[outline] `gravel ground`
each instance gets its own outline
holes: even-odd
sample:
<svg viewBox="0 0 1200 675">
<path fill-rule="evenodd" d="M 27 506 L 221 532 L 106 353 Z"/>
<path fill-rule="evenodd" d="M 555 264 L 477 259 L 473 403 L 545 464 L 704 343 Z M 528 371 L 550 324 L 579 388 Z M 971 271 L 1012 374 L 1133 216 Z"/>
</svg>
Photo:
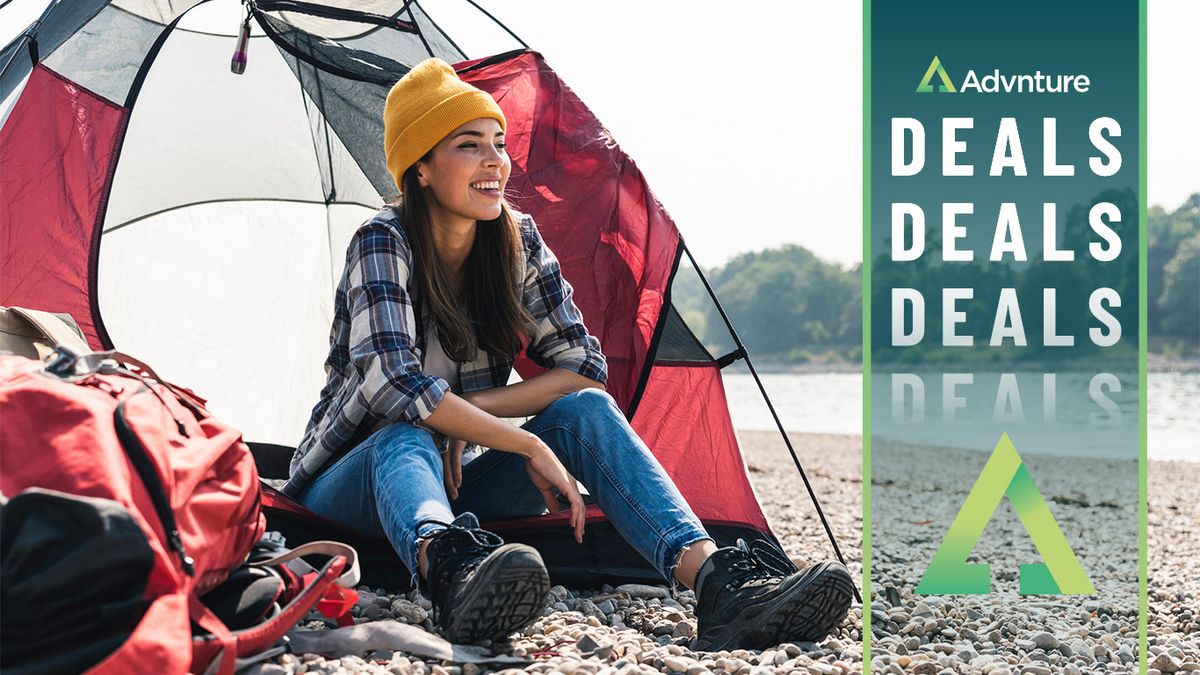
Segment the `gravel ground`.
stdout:
<svg viewBox="0 0 1200 675">
<path fill-rule="evenodd" d="M 544 616 L 508 643 L 490 646 L 498 652 L 531 659 L 526 668 L 495 671 L 471 664 L 423 661 L 408 654 L 387 652 L 350 655 L 285 655 L 257 668 L 259 673 L 404 673 L 410 675 L 463 675 L 539 673 L 571 675 L 629 675 L 636 673 L 774 675 L 862 673 L 861 608 L 856 605 L 837 633 L 820 643 L 785 644 L 765 651 L 692 652 L 688 647 L 695 632 L 694 596 L 686 591 L 672 596 L 668 588 L 634 586 L 570 589 L 555 586 Z M 991 605 L 960 596 L 914 598 L 900 556 L 876 551 L 872 662 L 875 673 L 1051 673 L 1136 672 L 1136 598 L 1111 602 L 1005 601 L 1006 584 L 1016 579 L 1002 576 L 1004 565 L 982 549 L 981 556 L 992 562 L 999 596 Z M 1200 463 L 1150 464 L 1150 673 L 1200 671 L 1200 607 L 1195 603 L 1200 585 Z M 751 478 L 771 524 L 791 558 L 801 566 L 834 556 L 787 452 L 775 433 L 739 432 Z M 855 579 L 861 578 L 861 442 L 856 436 L 793 434 L 793 438 Z M 395 619 L 429 628 L 428 603 L 418 595 L 390 595 L 382 589 L 361 589 L 363 598 L 354 612 L 358 621 Z M 1085 482 L 1064 486 L 1042 485 L 1043 495 L 1062 497 L 1054 508 L 1059 521 L 1074 517 L 1118 517 L 1119 508 L 1088 502 Z M 1119 587 L 1128 570 L 1120 563 L 1098 573 L 1084 562 L 1102 594 L 1107 582 Z M 920 498 L 956 510 L 965 494 L 933 489 Z M 1028 561 L 1019 545 L 1009 555 Z M 941 537 L 925 535 L 932 547 Z"/>
</svg>

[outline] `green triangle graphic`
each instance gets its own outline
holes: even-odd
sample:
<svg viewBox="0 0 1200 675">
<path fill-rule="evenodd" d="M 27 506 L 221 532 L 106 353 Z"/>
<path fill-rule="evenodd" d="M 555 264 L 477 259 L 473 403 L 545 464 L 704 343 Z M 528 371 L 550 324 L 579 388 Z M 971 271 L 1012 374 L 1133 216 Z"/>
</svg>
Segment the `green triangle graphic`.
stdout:
<svg viewBox="0 0 1200 675">
<path fill-rule="evenodd" d="M 936 91 L 931 82 L 935 72 L 942 83 L 935 86 L 937 91 L 943 93 L 955 93 L 956 90 L 945 69 L 942 65 L 939 58 L 935 55 L 931 63 L 916 90 L 917 93 L 930 93 Z"/>
<path fill-rule="evenodd" d="M 968 563 L 967 559 L 984 531 L 1001 499 L 1007 496 L 1045 564 L 1020 564 L 1019 594 L 1058 595 L 1092 595 L 1096 592 L 1006 432 L 1001 438 L 962 506 L 916 589 L 916 594 L 986 594 L 991 592 L 990 566 L 985 563 Z"/>
</svg>

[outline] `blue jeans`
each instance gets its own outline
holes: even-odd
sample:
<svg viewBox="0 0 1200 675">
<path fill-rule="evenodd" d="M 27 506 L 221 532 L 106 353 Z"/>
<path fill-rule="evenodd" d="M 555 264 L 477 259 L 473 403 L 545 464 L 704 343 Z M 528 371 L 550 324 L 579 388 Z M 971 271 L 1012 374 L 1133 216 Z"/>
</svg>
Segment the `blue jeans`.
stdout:
<svg viewBox="0 0 1200 675">
<path fill-rule="evenodd" d="M 545 511 L 544 501 L 528 477 L 522 456 L 490 449 L 465 466 L 458 498 L 451 504 L 444 489 L 442 459 L 429 431 L 401 421 L 379 430 L 317 475 L 298 499 L 305 507 L 364 533 L 386 536 L 408 569 L 416 574 L 418 541 L 441 530 L 458 514 L 469 511 L 482 521 L 537 515 Z M 629 425 L 610 395 L 598 389 L 585 389 L 559 399 L 521 427 L 541 438 L 555 453 L 568 471 L 588 489 L 618 532 L 668 580 L 672 580 L 677 555 L 688 545 L 710 538 L 656 458 Z"/>
</svg>

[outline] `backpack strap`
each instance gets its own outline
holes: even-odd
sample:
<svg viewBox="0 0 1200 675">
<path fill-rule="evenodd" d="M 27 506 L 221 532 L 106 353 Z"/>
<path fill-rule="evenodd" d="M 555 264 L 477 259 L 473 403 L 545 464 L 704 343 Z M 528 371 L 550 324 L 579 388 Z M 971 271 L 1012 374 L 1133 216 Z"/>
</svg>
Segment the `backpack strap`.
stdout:
<svg viewBox="0 0 1200 675">
<path fill-rule="evenodd" d="M 254 567 L 270 569 L 307 555 L 321 555 L 329 557 L 321 569 L 304 576 L 305 587 L 273 616 L 257 625 L 232 632 L 194 594 L 190 599 L 192 618 L 212 636 L 193 638 L 193 657 L 192 672 L 232 673 L 235 666 L 244 666 L 273 656 L 275 652 L 270 651 L 309 611 L 320 604 L 330 591 L 351 588 L 358 583 L 360 575 L 356 551 L 348 545 L 330 541 L 310 542 L 270 559 L 248 563 Z M 358 598 L 352 589 L 346 592 L 351 604 Z"/>
<path fill-rule="evenodd" d="M 238 649 L 238 642 L 234 635 L 214 613 L 193 593 L 188 598 L 189 614 L 192 621 L 211 634 L 209 638 L 193 638 L 192 662 L 189 672 L 207 675 L 234 675 Z"/>
<path fill-rule="evenodd" d="M 347 561 L 344 572 L 335 580 L 337 585 L 346 588 L 353 588 L 359 583 L 361 576 L 357 553 L 353 547 L 339 542 L 322 540 L 305 543 L 278 556 L 268 559 L 253 562 L 249 564 L 256 567 L 275 567 L 295 559 L 310 555 L 321 555 L 330 557 L 339 556 L 344 556 Z"/>
<path fill-rule="evenodd" d="M 237 643 L 237 654 L 242 657 L 265 651 L 278 641 L 302 619 L 321 599 L 330 588 L 340 582 L 349 561 L 345 555 L 337 554 L 332 556 L 316 574 L 315 579 L 273 617 L 256 626 L 233 633 Z"/>
</svg>

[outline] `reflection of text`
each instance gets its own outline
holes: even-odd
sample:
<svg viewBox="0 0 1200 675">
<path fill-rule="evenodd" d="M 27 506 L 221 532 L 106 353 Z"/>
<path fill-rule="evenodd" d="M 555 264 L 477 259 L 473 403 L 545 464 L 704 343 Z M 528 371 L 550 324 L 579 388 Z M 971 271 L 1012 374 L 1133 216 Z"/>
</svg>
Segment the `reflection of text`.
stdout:
<svg viewBox="0 0 1200 675">
<path fill-rule="evenodd" d="M 981 411 L 990 403 L 992 423 L 1023 423 L 1033 418 L 1045 423 L 1059 422 L 1058 399 L 1058 380 L 1054 372 L 1040 375 L 1040 383 L 1035 383 L 1027 376 L 1020 383 L 1016 373 L 1000 373 L 996 382 L 978 386 L 974 373 L 942 373 L 937 383 L 940 387 L 940 394 L 927 395 L 926 381 L 936 376 L 894 372 L 891 376 L 891 418 L 893 423 L 909 424 L 926 422 L 927 417 L 940 415 L 940 421 L 950 423 L 965 423 L 979 420 L 968 420 L 960 413 L 968 408 Z M 1122 391 L 1121 379 L 1111 373 L 1097 373 L 1087 383 L 1087 394 L 1093 407 L 1075 414 L 1087 414 L 1086 419 L 1076 420 L 1098 425 L 1118 424 L 1122 419 L 1122 410 L 1113 397 Z M 1026 401 L 1031 399 L 1041 403 L 1029 411 Z M 1069 395 L 1076 401 L 1082 392 L 1071 391 Z"/>
</svg>

